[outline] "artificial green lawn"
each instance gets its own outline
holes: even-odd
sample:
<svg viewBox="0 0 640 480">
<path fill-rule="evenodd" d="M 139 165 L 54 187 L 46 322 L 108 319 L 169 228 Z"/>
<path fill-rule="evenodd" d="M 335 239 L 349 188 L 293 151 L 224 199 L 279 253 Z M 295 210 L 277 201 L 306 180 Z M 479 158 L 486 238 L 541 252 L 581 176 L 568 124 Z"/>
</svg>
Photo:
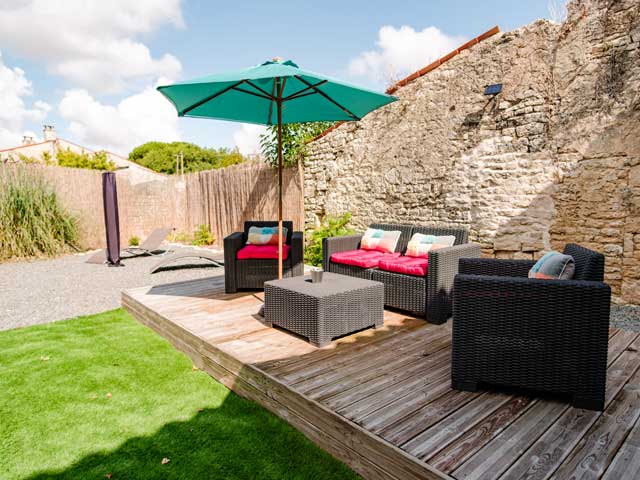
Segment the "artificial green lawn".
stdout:
<svg viewBox="0 0 640 480">
<path fill-rule="evenodd" d="M 203 372 L 193 369 L 190 360 L 157 335 L 139 324 L 122 309 L 100 314 L 39 326 L 0 332 L 0 478 L 4 480 L 29 478 L 100 479 L 326 479 L 357 478 L 348 468 L 319 449 L 293 428 L 258 405 L 237 396 Z"/>
</svg>

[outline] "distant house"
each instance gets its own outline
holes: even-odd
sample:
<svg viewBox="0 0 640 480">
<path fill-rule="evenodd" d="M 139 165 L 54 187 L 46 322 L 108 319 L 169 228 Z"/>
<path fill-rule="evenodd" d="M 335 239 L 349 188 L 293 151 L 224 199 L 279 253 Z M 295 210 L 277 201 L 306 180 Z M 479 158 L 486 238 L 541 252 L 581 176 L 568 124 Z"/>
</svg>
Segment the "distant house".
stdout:
<svg viewBox="0 0 640 480">
<path fill-rule="evenodd" d="M 85 153 L 92 154 L 96 152 L 91 149 L 86 148 L 67 140 L 58 137 L 54 127 L 50 125 L 43 125 L 43 137 L 45 139 L 41 142 L 35 142 L 33 136 L 23 136 L 22 145 L 6 149 L 0 150 L 0 162 L 19 162 L 24 157 L 41 161 L 46 154 L 55 162 L 57 152 L 69 150 L 76 153 Z M 107 158 L 115 164 L 117 172 L 128 177 L 134 183 L 156 180 L 165 176 L 111 152 L 105 151 Z"/>
</svg>

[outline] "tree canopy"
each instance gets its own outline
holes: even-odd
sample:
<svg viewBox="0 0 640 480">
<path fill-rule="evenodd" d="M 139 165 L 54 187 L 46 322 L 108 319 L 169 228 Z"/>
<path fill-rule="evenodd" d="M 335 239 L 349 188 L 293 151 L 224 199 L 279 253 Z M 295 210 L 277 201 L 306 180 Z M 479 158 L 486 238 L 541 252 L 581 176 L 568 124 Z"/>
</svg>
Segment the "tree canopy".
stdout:
<svg viewBox="0 0 640 480">
<path fill-rule="evenodd" d="M 300 161 L 304 162 L 308 154 L 307 147 L 307 143 L 319 135 L 332 126 L 336 122 L 305 122 L 307 123 L 285 124 L 282 128 L 282 140 L 283 162 L 284 166 L 290 166 L 295 165 Z M 263 156 L 268 163 L 273 166 L 277 166 L 278 162 L 277 157 L 277 125 L 267 127 L 266 131 L 260 138 L 261 148 Z"/>
<path fill-rule="evenodd" d="M 160 173 L 172 174 L 176 173 L 176 156 L 182 153 L 184 160 L 184 173 L 220 168 L 243 162 L 245 159 L 237 149 L 219 148 L 205 148 L 186 142 L 173 142 L 169 143 L 152 141 L 134 148 L 129 155 L 129 160 Z"/>
</svg>

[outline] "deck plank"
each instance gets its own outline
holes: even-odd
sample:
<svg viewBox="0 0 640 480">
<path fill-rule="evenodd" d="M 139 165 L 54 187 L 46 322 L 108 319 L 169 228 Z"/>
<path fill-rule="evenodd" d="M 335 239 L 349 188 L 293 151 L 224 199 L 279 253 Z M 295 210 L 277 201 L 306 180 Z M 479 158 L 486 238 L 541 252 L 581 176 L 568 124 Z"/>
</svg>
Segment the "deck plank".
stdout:
<svg viewBox="0 0 640 480">
<path fill-rule="evenodd" d="M 436 326 L 397 312 L 386 311 L 384 328 L 366 330 L 342 338 L 321 349 L 311 346 L 305 339 L 265 325 L 257 315 L 263 295 L 248 293 L 225 294 L 223 277 L 217 277 L 123 291 L 122 303 L 139 321 L 159 333 L 193 360 L 194 364 L 236 392 L 259 403 L 292 424 L 328 452 L 349 465 L 366 479 L 451 479 L 572 478 L 634 478 L 640 471 L 640 337 L 634 333 L 610 329 L 606 413 L 578 410 L 563 402 L 490 391 L 464 392 L 450 389 L 451 322 Z"/>
<path fill-rule="evenodd" d="M 384 339 L 384 342 L 376 343 L 365 348 L 351 349 L 330 357 L 324 357 L 319 361 L 315 361 L 305 366 L 299 366 L 293 371 L 283 374 L 274 374 L 279 378 L 291 385 L 296 385 L 302 390 L 308 383 L 310 388 L 317 386 L 324 382 L 331 382 L 335 376 L 346 372 L 353 366 L 357 369 L 362 367 L 365 360 L 375 362 L 382 356 L 393 355 L 395 349 L 401 352 L 409 350 L 413 347 L 420 348 L 426 336 L 424 329 L 417 329 L 404 334 Z"/>
<path fill-rule="evenodd" d="M 640 417 L 640 371 L 636 371 L 634 375 L 587 433 L 582 439 L 569 457 L 556 472 L 552 478 L 562 479 L 571 476 L 575 478 L 590 479 L 600 478 L 606 468 L 611 462 L 634 425 Z"/>
<path fill-rule="evenodd" d="M 480 473 L 488 469 L 497 477 L 507 468 L 504 478 L 525 478 L 529 480 L 546 478 L 559 466 L 601 414 L 597 412 L 573 408 L 566 404 L 563 411 L 557 419 L 537 418 L 537 423 L 544 428 L 544 434 L 526 443 L 526 439 L 517 439 L 520 426 L 516 421 L 501 437 L 501 444 L 509 443 L 511 448 L 517 449 L 511 457 L 507 456 L 496 458 L 492 453 L 499 445 L 488 444 L 482 453 L 456 472 L 462 478 L 481 478 Z M 609 359 L 610 365 L 608 372 L 605 405 L 609 404 L 635 372 L 640 363 L 640 357 L 637 351 L 626 350 L 630 345 L 634 350 L 639 336 L 630 332 L 620 332 L 609 345 Z M 507 464 L 513 457 L 517 460 L 511 465 Z"/>
<path fill-rule="evenodd" d="M 618 452 L 606 471 L 603 480 L 635 479 L 640 478 L 640 420 L 637 420 L 633 428 L 625 442 Z"/>
<path fill-rule="evenodd" d="M 423 393 L 419 391 L 412 395 L 418 399 L 417 404 L 418 408 L 412 408 L 413 398 L 409 399 L 405 397 L 395 404 L 403 406 L 401 410 L 394 410 L 388 407 L 382 412 L 374 412 L 364 419 L 361 424 L 372 431 L 378 433 L 388 441 L 395 444 L 402 445 L 408 442 L 419 434 L 479 396 L 480 394 L 476 393 L 452 390 L 450 386 L 450 379 L 446 380 L 441 387 L 443 394 L 432 400 L 426 396 L 435 388 L 429 388 Z"/>
<path fill-rule="evenodd" d="M 464 461 L 480 449 L 493 438 L 503 431 L 505 427 L 537 403 L 530 397 L 516 396 L 511 398 L 491 415 L 486 417 L 472 428 L 465 431 L 465 434 L 433 455 L 425 458 L 429 464 L 441 471 L 449 473 L 453 471 L 457 465 Z M 550 405 L 545 402 L 541 413 L 546 414 L 545 409 L 551 409 Z"/>
</svg>

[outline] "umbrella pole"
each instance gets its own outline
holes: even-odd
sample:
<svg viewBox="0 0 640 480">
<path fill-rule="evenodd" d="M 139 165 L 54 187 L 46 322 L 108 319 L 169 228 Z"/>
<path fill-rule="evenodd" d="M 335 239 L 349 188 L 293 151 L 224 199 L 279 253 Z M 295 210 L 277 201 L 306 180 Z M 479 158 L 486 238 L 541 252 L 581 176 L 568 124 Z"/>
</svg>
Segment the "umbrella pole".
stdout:
<svg viewBox="0 0 640 480">
<path fill-rule="evenodd" d="M 283 169 L 282 146 L 282 106 L 281 93 L 276 103 L 277 103 L 277 119 L 278 123 L 277 132 L 278 154 L 278 278 L 282 280 L 283 274 L 283 245 L 282 234 L 283 212 L 282 185 Z"/>
</svg>

